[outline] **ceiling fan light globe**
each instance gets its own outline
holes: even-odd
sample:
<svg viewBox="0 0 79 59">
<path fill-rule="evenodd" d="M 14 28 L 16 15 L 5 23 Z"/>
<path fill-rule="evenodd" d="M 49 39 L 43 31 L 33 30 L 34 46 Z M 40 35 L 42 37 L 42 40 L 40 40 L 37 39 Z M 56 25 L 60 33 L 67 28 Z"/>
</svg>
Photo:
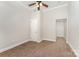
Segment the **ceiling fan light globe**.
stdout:
<svg viewBox="0 0 79 59">
<path fill-rule="evenodd" d="M 42 6 L 42 3 L 40 3 L 40 6 Z"/>
<path fill-rule="evenodd" d="M 38 2 L 36 2 L 36 7 L 38 4 Z"/>
<path fill-rule="evenodd" d="M 39 5 L 36 5 L 36 7 L 39 7 Z"/>
</svg>

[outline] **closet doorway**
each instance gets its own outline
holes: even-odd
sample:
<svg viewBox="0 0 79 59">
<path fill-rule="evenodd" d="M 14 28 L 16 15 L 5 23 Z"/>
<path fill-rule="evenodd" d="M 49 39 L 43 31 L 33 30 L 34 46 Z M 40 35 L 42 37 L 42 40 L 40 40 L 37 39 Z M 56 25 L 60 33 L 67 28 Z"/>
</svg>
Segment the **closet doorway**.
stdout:
<svg viewBox="0 0 79 59">
<path fill-rule="evenodd" d="M 66 39 L 67 31 L 67 19 L 57 19 L 56 22 L 56 37 L 58 38 L 62 38 Z"/>
<path fill-rule="evenodd" d="M 38 11 L 36 12 L 34 12 L 31 17 L 30 24 L 30 33 L 31 37 L 30 35 L 32 41 L 40 41 L 40 12 Z"/>
</svg>

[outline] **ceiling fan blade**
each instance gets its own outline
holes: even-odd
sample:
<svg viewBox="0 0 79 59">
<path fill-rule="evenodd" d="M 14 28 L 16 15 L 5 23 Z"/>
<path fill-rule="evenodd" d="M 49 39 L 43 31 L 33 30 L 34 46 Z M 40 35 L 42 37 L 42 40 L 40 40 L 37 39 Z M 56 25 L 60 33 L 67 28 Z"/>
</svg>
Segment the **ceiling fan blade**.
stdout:
<svg viewBox="0 0 79 59">
<path fill-rule="evenodd" d="M 29 4 L 29 6 L 35 5 L 37 3 L 31 3 L 33 4 Z"/>
<path fill-rule="evenodd" d="M 42 4 L 43 6 L 48 7 L 48 5 L 43 3 Z"/>
</svg>

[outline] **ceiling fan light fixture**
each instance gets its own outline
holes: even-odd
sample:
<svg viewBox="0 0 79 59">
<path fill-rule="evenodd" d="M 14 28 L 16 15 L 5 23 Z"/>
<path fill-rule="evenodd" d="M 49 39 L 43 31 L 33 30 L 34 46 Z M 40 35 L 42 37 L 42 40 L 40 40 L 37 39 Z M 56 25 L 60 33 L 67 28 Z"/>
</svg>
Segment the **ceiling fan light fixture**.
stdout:
<svg viewBox="0 0 79 59">
<path fill-rule="evenodd" d="M 43 1 L 37 1 L 34 3 L 28 5 L 31 6 L 35 5 L 37 8 L 37 10 L 41 10 L 39 9 L 43 6 L 47 8 L 48 8 L 48 5 L 43 3 L 41 2 Z"/>
<path fill-rule="evenodd" d="M 36 1 L 36 7 L 39 7 L 38 3 Z"/>
<path fill-rule="evenodd" d="M 38 5 L 38 2 L 36 2 L 36 5 Z"/>
<path fill-rule="evenodd" d="M 36 5 L 36 7 L 39 7 L 39 5 Z"/>
<path fill-rule="evenodd" d="M 40 3 L 40 6 L 42 6 L 42 3 Z"/>
</svg>

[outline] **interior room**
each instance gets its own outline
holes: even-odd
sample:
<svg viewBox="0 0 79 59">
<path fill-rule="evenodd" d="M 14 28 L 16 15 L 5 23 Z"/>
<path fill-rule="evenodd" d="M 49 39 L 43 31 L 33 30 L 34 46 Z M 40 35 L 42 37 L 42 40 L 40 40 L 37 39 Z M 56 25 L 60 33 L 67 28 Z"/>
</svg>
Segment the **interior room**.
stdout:
<svg viewBox="0 0 79 59">
<path fill-rule="evenodd" d="M 78 57 L 79 55 L 79 25 L 78 27 L 79 23 L 79 1 L 0 1 L 0 57 Z"/>
</svg>

